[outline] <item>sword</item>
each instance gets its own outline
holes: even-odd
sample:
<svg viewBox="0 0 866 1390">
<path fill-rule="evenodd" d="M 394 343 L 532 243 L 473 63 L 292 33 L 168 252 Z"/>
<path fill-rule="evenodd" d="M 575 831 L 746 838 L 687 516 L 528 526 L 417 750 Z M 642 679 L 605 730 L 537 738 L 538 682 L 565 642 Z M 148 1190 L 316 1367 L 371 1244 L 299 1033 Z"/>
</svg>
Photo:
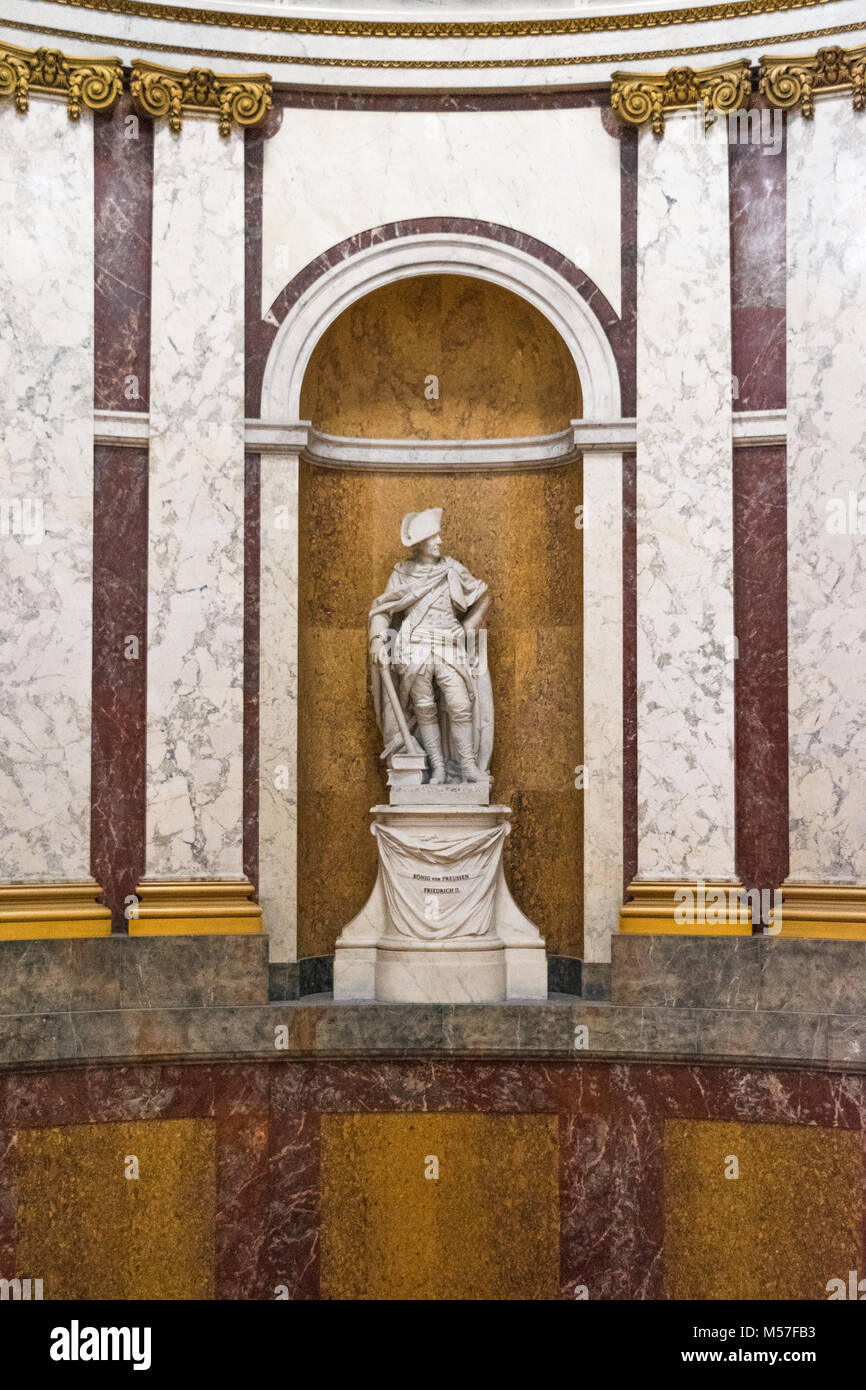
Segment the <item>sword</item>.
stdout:
<svg viewBox="0 0 866 1390">
<path fill-rule="evenodd" d="M 405 751 L 410 754 L 425 752 L 410 733 L 403 709 L 393 683 L 389 665 L 380 665 L 381 677 L 396 720 Z M 393 750 L 390 743 L 380 756 L 385 759 Z"/>
</svg>

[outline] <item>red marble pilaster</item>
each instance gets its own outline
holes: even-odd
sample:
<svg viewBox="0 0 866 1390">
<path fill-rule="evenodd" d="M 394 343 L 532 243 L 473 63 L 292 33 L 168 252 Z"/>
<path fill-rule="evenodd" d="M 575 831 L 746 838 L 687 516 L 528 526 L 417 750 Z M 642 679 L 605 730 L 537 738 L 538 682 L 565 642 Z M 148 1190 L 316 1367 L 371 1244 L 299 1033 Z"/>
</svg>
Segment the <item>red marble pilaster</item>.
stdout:
<svg viewBox="0 0 866 1390">
<path fill-rule="evenodd" d="M 94 117 L 95 244 L 94 403 L 97 409 L 146 411 L 149 405 L 153 156 L 153 125 L 132 112 L 129 95 L 123 95 L 111 113 Z"/>
<path fill-rule="evenodd" d="M 765 126 L 757 143 L 734 142 L 729 145 L 731 243 L 732 364 L 735 412 L 784 408 L 786 395 L 786 158 L 784 112 L 764 110 L 760 114 Z M 750 130 L 750 137 L 758 135 L 757 128 Z"/>
<path fill-rule="evenodd" d="M 785 446 L 734 448 L 734 629 L 739 642 L 735 671 L 736 858 L 738 871 L 745 888 L 776 889 L 787 876 L 789 855 L 788 808 L 787 541 L 787 486 Z"/>
<path fill-rule="evenodd" d="M 148 451 L 114 446 L 96 446 L 94 459 L 92 760 L 91 765 L 91 873 L 103 889 L 104 902 L 112 909 L 113 930 L 127 930 L 124 902 L 144 872 L 145 852 L 148 497 Z"/>
<path fill-rule="evenodd" d="M 787 587 L 786 455 L 783 445 L 734 449 L 734 629 L 739 642 L 735 673 L 736 848 L 738 873 L 747 888 L 774 889 L 788 872 Z M 784 113 L 761 109 L 762 126 L 750 125 L 747 138 L 729 144 L 731 247 L 732 364 L 735 412 L 783 409 L 786 402 L 786 149 Z"/>
</svg>

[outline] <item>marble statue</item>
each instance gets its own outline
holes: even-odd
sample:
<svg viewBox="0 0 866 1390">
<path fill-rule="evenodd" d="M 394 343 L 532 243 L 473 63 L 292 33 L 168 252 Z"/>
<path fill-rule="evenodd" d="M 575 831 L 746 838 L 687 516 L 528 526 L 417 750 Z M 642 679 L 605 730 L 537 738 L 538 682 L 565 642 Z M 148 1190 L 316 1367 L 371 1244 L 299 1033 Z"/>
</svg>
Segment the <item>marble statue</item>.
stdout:
<svg viewBox="0 0 866 1390">
<path fill-rule="evenodd" d="M 370 607 L 370 646 L 374 708 L 384 742 L 383 759 L 398 753 L 425 753 L 428 784 L 487 782 L 493 739 L 493 700 L 484 644 L 479 644 L 480 628 L 491 601 L 486 584 L 474 578 L 464 565 L 447 555 L 443 557 L 440 532 L 442 508 L 432 508 L 403 517 L 401 539 L 411 556 L 396 563 L 385 590 Z"/>
<path fill-rule="evenodd" d="M 487 586 L 458 561 L 441 553 L 441 507 L 405 515 L 400 538 L 410 555 L 396 564 L 384 592 L 370 609 L 370 649 L 374 703 L 388 767 L 389 802 L 371 807 L 371 830 L 377 842 L 378 874 L 367 904 L 343 929 L 335 947 L 334 998 L 397 1002 L 490 1002 L 547 997 L 547 967 L 543 937 L 512 899 L 503 870 L 503 847 L 510 828 L 510 808 L 491 803 L 489 767 L 493 738 L 493 701 L 481 626 L 491 600 Z"/>
</svg>

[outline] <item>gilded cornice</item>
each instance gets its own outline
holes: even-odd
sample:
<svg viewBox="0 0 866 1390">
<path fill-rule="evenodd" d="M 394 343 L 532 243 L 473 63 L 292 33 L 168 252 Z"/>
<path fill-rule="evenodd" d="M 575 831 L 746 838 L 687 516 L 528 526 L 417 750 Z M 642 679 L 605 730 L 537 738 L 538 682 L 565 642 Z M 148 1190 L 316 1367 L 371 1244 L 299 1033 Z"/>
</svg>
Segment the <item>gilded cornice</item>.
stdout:
<svg viewBox="0 0 866 1390">
<path fill-rule="evenodd" d="M 638 62 L 709 55 L 722 51 L 754 50 L 767 45 L 803 42 L 866 30 L 866 21 L 854 21 L 824 28 L 778 35 L 768 35 L 739 39 L 721 38 L 713 43 L 645 51 L 626 51 L 611 53 L 583 53 L 550 57 L 535 57 L 443 60 L 429 59 L 379 59 L 320 56 L 307 54 L 226 50 L 146 40 L 139 44 L 149 52 L 183 53 L 199 59 L 204 58 L 221 61 L 243 60 L 257 63 L 325 69 L 347 69 L 396 71 L 509 70 L 560 68 L 587 66 L 602 67 L 628 62 Z M 0 16 L 0 25 L 37 34 L 113 46 L 119 41 L 113 37 L 33 24 Z"/>
<path fill-rule="evenodd" d="M 263 122 L 272 106 L 272 85 L 268 74 L 236 75 L 216 74 L 207 69 L 195 68 L 185 71 L 157 65 L 141 60 L 134 60 L 131 66 L 130 92 L 136 109 L 149 118 L 167 118 L 171 131 L 180 132 L 184 113 L 215 114 L 218 118 L 220 134 L 227 137 L 233 125 L 243 128 L 258 126 Z"/>
<path fill-rule="evenodd" d="M 701 105 L 705 108 L 705 125 L 712 124 L 715 112 L 726 112 L 745 106 L 751 94 L 751 74 L 749 60 L 743 59 L 698 71 L 689 67 L 674 68 L 663 74 L 638 74 L 630 72 L 617 72 L 612 75 L 611 106 L 626 124 L 642 126 L 650 122 L 654 135 L 663 136 L 665 112 Z"/>
<path fill-rule="evenodd" d="M 787 109 L 799 106 L 804 117 L 811 118 L 814 113 L 814 98 L 817 93 L 852 91 L 854 110 L 863 111 L 866 107 L 866 46 L 847 49 L 836 47 L 821 48 L 816 55 L 808 57 L 764 56 L 760 62 L 760 91 L 773 106 Z"/>
<path fill-rule="evenodd" d="M 122 89 L 122 67 L 120 58 L 72 58 L 57 50 L 45 48 L 29 50 L 2 41 L 0 45 L 0 96 L 13 97 L 18 112 L 28 111 L 30 91 L 65 93 L 69 118 L 75 120 L 80 118 L 82 107 L 97 111 L 105 111 L 113 106 Z"/>
<path fill-rule="evenodd" d="M 499 38 L 568 35 L 655 28 L 751 17 L 817 7 L 833 0 L 737 0 L 649 12 L 612 15 L 586 15 L 546 20 L 444 21 L 386 21 L 319 19 L 305 16 L 256 14 L 220 11 L 151 2 L 147 0 L 51 0 L 56 3 L 79 9 L 132 16 L 163 22 L 176 22 L 247 30 L 343 37 L 413 39 L 440 39 Z"/>
</svg>

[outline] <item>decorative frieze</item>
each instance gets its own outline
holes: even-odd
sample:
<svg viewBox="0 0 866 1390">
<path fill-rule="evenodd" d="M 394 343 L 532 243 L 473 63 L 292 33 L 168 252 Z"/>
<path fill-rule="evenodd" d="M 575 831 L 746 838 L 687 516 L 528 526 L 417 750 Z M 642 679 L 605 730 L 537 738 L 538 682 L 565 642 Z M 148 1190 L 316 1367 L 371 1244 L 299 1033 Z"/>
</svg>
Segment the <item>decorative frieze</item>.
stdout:
<svg viewBox="0 0 866 1390">
<path fill-rule="evenodd" d="M 821 49 L 812 57 L 788 57 L 764 56 L 760 62 L 760 91 L 774 107 L 789 109 L 799 106 L 804 117 L 811 118 L 814 113 L 814 100 L 816 93 L 852 91 L 854 111 L 866 110 L 866 46 L 848 49 L 835 46 Z"/>
<path fill-rule="evenodd" d="M 268 74 L 238 75 L 216 74 L 207 69 L 178 70 L 136 59 L 132 64 L 130 89 L 134 104 L 141 114 L 158 119 L 167 118 L 171 131 L 180 132 L 184 113 L 213 114 L 218 117 L 220 134 L 227 137 L 233 125 L 244 128 L 258 126 L 264 121 L 272 105 L 272 85 Z"/>
<path fill-rule="evenodd" d="M 13 97 L 17 111 L 24 113 L 28 110 L 30 92 L 66 93 L 68 118 L 78 120 L 83 107 L 96 111 L 105 111 L 113 106 L 122 89 L 122 66 L 120 58 L 74 58 L 52 49 L 29 50 L 4 42 L 0 47 L 0 96 Z"/>
<path fill-rule="evenodd" d="M 611 107 L 625 123 L 641 127 L 649 122 L 655 135 L 660 138 L 664 132 L 665 113 L 673 110 L 702 106 L 706 128 L 713 123 L 716 113 L 724 113 L 746 106 L 751 92 L 750 61 L 743 59 L 714 67 L 698 70 L 687 67 L 674 68 L 663 74 L 643 74 L 621 71 L 612 74 Z"/>
</svg>

